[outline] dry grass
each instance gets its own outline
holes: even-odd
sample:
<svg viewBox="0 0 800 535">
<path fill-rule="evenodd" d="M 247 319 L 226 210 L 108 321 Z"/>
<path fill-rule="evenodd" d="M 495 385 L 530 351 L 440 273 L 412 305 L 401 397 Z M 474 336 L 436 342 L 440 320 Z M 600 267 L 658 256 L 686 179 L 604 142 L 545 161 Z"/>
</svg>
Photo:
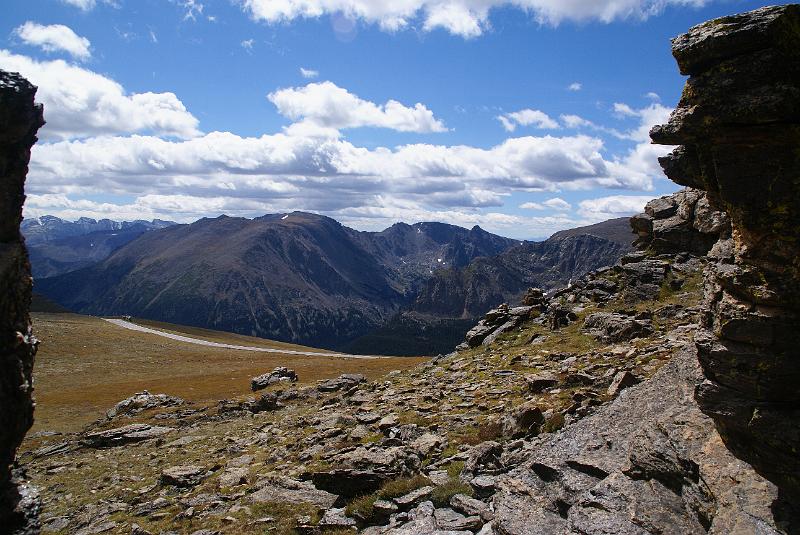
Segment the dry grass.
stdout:
<svg viewBox="0 0 800 535">
<path fill-rule="evenodd" d="M 145 390 L 179 396 L 191 401 L 205 402 L 249 394 L 249 378 L 281 366 L 287 366 L 297 370 L 301 383 L 310 384 L 345 373 L 361 373 L 373 380 L 392 370 L 411 368 L 426 359 L 401 357 L 368 360 L 336 357 L 315 357 L 231 350 L 183 343 L 154 335 L 124 329 L 94 317 L 69 314 L 35 313 L 33 319 L 35 334 L 41 341 L 34 371 L 37 404 L 34 430 L 75 431 L 99 417 L 118 401 L 138 391 Z M 225 343 L 304 350 L 309 348 L 227 333 L 150 322 L 149 324 L 174 332 Z"/>
</svg>

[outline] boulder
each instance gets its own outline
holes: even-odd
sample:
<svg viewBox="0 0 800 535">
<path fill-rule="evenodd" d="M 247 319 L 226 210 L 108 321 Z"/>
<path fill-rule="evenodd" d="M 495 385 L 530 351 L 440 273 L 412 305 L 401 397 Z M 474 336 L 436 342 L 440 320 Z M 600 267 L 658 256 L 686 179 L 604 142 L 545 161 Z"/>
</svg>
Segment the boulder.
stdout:
<svg viewBox="0 0 800 535">
<path fill-rule="evenodd" d="M 528 375 L 525 378 L 528 389 L 531 393 L 540 393 L 556 386 L 560 383 L 558 376 L 551 373 L 543 372 L 538 374 Z"/>
<path fill-rule="evenodd" d="M 138 414 L 143 411 L 151 409 L 178 406 L 184 403 L 183 399 L 165 394 L 152 394 L 145 389 L 144 391 L 136 393 L 132 396 L 121 401 L 106 413 L 107 418 L 112 419 L 119 416 L 130 416 Z"/>
<path fill-rule="evenodd" d="M 616 313 L 611 313 L 599 312 L 588 315 L 584 322 L 583 331 L 607 343 L 626 341 L 634 338 L 647 336 L 653 333 L 652 321 L 645 319 L 637 319 L 634 317 Z"/>
<path fill-rule="evenodd" d="M 163 485 L 170 485 L 178 487 L 193 487 L 200 483 L 208 474 L 205 468 L 194 465 L 182 465 L 168 468 L 161 472 L 160 481 Z"/>
<path fill-rule="evenodd" d="M 535 402 L 527 402 L 517 407 L 503 417 L 502 422 L 502 435 L 506 438 L 511 439 L 538 434 L 544 421 L 543 413 Z"/>
<path fill-rule="evenodd" d="M 248 498 L 253 503 L 279 503 L 300 504 L 307 503 L 323 509 L 329 509 L 336 503 L 338 496 L 317 488 L 309 481 L 299 481 L 286 477 L 275 476 L 262 479 L 255 484 L 256 489 Z"/>
<path fill-rule="evenodd" d="M 276 367 L 273 371 L 253 378 L 251 380 L 251 388 L 253 392 L 263 389 L 273 384 L 280 383 L 293 383 L 298 381 L 298 377 L 295 371 L 286 367 Z"/>
<path fill-rule="evenodd" d="M 322 381 L 317 385 L 317 389 L 321 392 L 331 392 L 341 390 L 346 390 L 366 381 L 366 377 L 361 374 L 343 374 L 336 378 Z"/>
</svg>

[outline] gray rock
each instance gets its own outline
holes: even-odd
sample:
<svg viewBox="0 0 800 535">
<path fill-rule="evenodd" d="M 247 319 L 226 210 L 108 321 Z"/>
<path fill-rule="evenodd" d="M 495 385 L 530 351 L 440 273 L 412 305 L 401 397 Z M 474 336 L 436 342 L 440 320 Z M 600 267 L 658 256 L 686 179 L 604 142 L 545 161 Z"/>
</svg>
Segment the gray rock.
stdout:
<svg viewBox="0 0 800 535">
<path fill-rule="evenodd" d="M 631 373 L 625 370 L 616 373 L 610 385 L 607 390 L 607 394 L 610 396 L 615 397 L 624 389 L 639 383 L 640 381 L 638 377 Z"/>
<path fill-rule="evenodd" d="M 658 533 L 686 535 L 712 533 L 778 533 L 770 509 L 778 490 L 727 451 L 711 420 L 701 413 L 694 400 L 695 386 L 701 378 L 695 350 L 685 350 L 660 369 L 653 378 L 557 433 L 544 435 L 533 443 L 509 456 L 507 463 L 520 465 L 500 478 L 494 499 L 496 529 L 505 535 L 548 535 L 554 533 Z"/>
<path fill-rule="evenodd" d="M 485 522 L 491 521 L 494 517 L 492 512 L 486 503 L 474 498 L 468 496 L 464 494 L 455 494 L 450 501 L 450 506 L 455 510 L 467 516 L 473 517 L 475 516 L 479 517 Z"/>
<path fill-rule="evenodd" d="M 101 431 L 92 432 L 85 435 L 82 440 L 84 445 L 95 448 L 101 448 L 114 447 L 143 441 L 157 438 L 174 431 L 174 428 L 158 426 L 153 426 L 146 424 L 132 424 L 127 426 Z"/>
<path fill-rule="evenodd" d="M 463 531 L 472 532 L 481 528 L 483 523 L 478 516 L 473 516 L 467 517 L 449 508 L 437 508 L 434 512 L 434 517 L 437 529 L 447 531 Z"/>
<path fill-rule="evenodd" d="M 163 394 L 152 394 L 148 391 L 144 390 L 118 403 L 106 413 L 107 418 L 112 419 L 118 416 L 124 415 L 129 416 L 138 414 L 148 409 L 178 406 L 184 403 L 184 399 Z"/>
<path fill-rule="evenodd" d="M 535 402 L 528 402 L 519 406 L 514 409 L 502 419 L 502 433 L 505 438 L 513 439 L 525 436 L 538 434 L 541 426 L 544 422 L 543 414 Z"/>
<path fill-rule="evenodd" d="M 276 367 L 273 371 L 253 378 L 251 380 L 251 390 L 254 392 L 265 388 L 273 384 L 280 383 L 293 383 L 298 381 L 298 376 L 294 370 L 284 367 Z"/>
<path fill-rule="evenodd" d="M 543 372 L 533 375 L 527 375 L 525 378 L 528 388 L 531 393 L 540 393 L 559 384 L 559 379 L 555 374 Z"/>
<path fill-rule="evenodd" d="M 352 529 L 356 528 L 356 521 L 353 519 L 346 516 L 344 512 L 344 508 L 332 508 L 325 511 L 318 524 L 319 527 L 325 529 Z"/>
<path fill-rule="evenodd" d="M 402 496 L 393 499 L 394 503 L 402 510 L 408 509 L 426 500 L 432 493 L 434 489 L 432 486 L 425 486 L 412 491 Z"/>
<path fill-rule="evenodd" d="M 256 483 L 257 490 L 248 497 L 252 503 L 261 503 L 280 502 L 296 504 L 309 503 L 323 509 L 330 509 L 338 499 L 337 495 L 316 488 L 311 482 L 294 480 L 287 477 L 276 476 L 263 479 Z"/>
<path fill-rule="evenodd" d="M 248 468 L 244 467 L 233 467 L 231 468 L 227 468 L 221 475 L 219 479 L 219 485 L 222 487 L 232 487 L 247 483 L 249 472 Z"/>
<path fill-rule="evenodd" d="M 366 377 L 361 374 L 343 374 L 334 379 L 331 379 L 320 382 L 317 386 L 317 390 L 321 392 L 331 392 L 350 388 L 366 381 Z"/>
<path fill-rule="evenodd" d="M 208 475 L 206 469 L 202 467 L 194 465 L 184 465 L 167 468 L 161 472 L 160 480 L 163 485 L 171 485 L 179 487 L 192 487 L 198 484 Z"/>
<path fill-rule="evenodd" d="M 616 313 L 611 313 L 599 312 L 588 315 L 585 320 L 583 330 L 589 334 L 605 342 L 615 342 L 626 341 L 634 338 L 647 336 L 653 333 L 652 323 L 650 320 L 640 319 Z"/>
</svg>

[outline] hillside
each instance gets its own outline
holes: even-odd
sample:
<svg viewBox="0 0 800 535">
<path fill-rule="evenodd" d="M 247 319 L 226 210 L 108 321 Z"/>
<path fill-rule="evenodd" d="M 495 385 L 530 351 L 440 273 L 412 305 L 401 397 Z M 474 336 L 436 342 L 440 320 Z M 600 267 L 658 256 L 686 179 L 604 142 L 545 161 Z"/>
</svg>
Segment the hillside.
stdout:
<svg viewBox="0 0 800 535">
<path fill-rule="evenodd" d="M 253 219 L 222 217 L 174 227 L 141 236 L 99 264 L 59 277 L 37 281 L 37 290 L 73 310 L 94 314 L 128 314 L 190 325 L 201 326 L 332 348 L 378 327 L 411 299 L 420 283 L 438 266 L 467 263 L 477 256 L 496 254 L 518 242 L 487 233 L 476 227 L 471 230 L 437 223 L 399 224 L 377 233 L 358 232 L 326 217 L 297 212 L 290 214 L 276 214 Z"/>
<path fill-rule="evenodd" d="M 319 347 L 340 348 L 391 323 L 396 314 L 407 308 L 435 317 L 474 318 L 504 300 L 518 296 L 527 286 L 564 283 L 572 276 L 614 261 L 626 249 L 598 238 L 548 241 L 545 245 L 527 244 L 494 235 L 476 227 L 469 229 L 438 223 L 397 224 L 381 232 L 358 232 L 320 215 L 297 212 L 290 214 L 273 214 L 254 219 L 220 217 L 145 233 L 98 264 L 60 276 L 37 280 L 36 291 L 76 312 L 100 315 L 123 314 L 253 335 Z M 470 304 L 466 309 L 457 296 L 437 309 L 414 304 L 419 295 L 429 295 L 429 281 L 452 269 L 487 274 L 474 279 Z M 412 345 L 377 345 L 361 340 L 356 346 L 369 353 L 411 354 Z M 441 345 L 416 344 L 413 351 L 439 352 Z M 468 327 L 461 324 L 447 344 L 456 343 Z M 523 248 L 506 257 L 503 253 Z M 500 258 L 495 269 L 492 258 Z M 407 336 L 403 328 L 396 336 Z M 420 331 L 430 327 L 420 323 Z M 383 337 L 375 342 L 385 344 Z"/>
</svg>

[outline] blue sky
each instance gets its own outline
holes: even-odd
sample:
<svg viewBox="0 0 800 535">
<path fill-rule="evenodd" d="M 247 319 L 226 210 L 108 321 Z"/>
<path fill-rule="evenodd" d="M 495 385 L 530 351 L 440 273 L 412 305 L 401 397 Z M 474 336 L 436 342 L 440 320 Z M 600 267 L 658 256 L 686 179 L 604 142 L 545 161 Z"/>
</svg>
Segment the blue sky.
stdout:
<svg viewBox="0 0 800 535">
<path fill-rule="evenodd" d="M 161 218 L 185 221 L 222 214 L 249 216 L 302 209 L 326 214 L 356 228 L 376 230 L 398 221 L 440 220 L 520 238 L 542 238 L 557 230 L 639 211 L 646 200 L 678 189 L 661 175 L 655 157 L 670 150 L 648 145 L 646 129 L 664 120 L 678 99 L 683 81 L 670 54 L 669 39 L 703 20 L 760 7 L 766 3 L 734 0 L 409 0 L 391 3 L 362 0 L 7 0 L 0 26 L 0 69 L 20 71 L 38 85 L 48 123 L 32 156 L 26 216 L 53 214 L 64 217 Z"/>
</svg>

